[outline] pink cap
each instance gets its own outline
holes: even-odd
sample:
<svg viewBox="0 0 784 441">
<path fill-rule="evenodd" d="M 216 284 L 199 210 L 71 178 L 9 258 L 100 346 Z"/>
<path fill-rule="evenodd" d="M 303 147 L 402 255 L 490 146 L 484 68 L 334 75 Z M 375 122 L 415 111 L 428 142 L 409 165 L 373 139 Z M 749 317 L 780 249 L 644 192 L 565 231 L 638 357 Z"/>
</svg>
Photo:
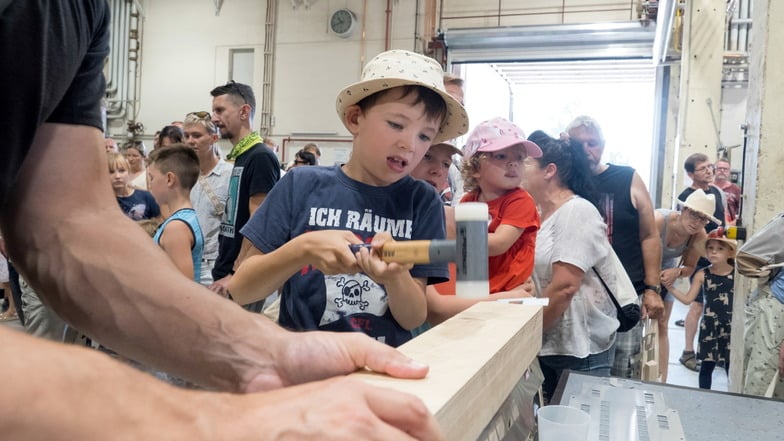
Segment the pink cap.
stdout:
<svg viewBox="0 0 784 441">
<path fill-rule="evenodd" d="M 528 156 L 536 158 L 542 156 L 542 152 L 539 146 L 531 141 L 527 140 L 523 130 L 508 120 L 500 117 L 498 117 L 481 123 L 471 132 L 463 149 L 464 157 L 469 158 L 479 152 L 492 152 L 504 149 L 514 145 L 522 145 L 525 149 Z"/>
</svg>

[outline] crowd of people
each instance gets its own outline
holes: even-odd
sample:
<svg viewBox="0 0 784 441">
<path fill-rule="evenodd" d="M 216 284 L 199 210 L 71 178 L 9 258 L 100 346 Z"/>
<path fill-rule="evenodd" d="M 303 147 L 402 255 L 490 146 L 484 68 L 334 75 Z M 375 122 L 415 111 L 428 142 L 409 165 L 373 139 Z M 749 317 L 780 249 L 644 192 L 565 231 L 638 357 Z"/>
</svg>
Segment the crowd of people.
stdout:
<svg viewBox="0 0 784 441">
<path fill-rule="evenodd" d="M 638 379 L 642 324 L 620 333 L 612 292 L 635 292 L 646 316 L 666 326 L 673 297 L 692 306 L 702 320 L 697 352 L 689 344 L 690 311 L 682 363 L 701 361 L 699 387 L 708 387 L 716 365 L 727 369 L 735 258 L 747 264 L 741 272 L 764 278 L 754 320 L 764 321 L 781 308 L 775 285 L 781 251 L 738 244 L 714 231 L 739 216 L 739 193 L 727 182 L 728 160 L 695 153 L 683 165 L 693 184 L 678 196 L 680 210 L 655 209 L 645 185 L 633 168 L 602 162 L 605 138 L 597 120 L 579 115 L 558 135 L 536 131 L 527 137 L 515 123 L 501 117 L 470 125 L 463 103 L 462 85 L 431 58 L 399 49 L 381 53 L 365 65 L 360 80 L 337 93 L 337 115 L 352 137 L 352 154 L 346 163 L 319 167 L 320 147 L 304 145 L 284 174 L 273 142 L 253 129 L 256 98 L 251 86 L 230 81 L 209 91 L 212 111 L 194 111 L 157 132 L 152 153 L 140 143 L 127 144 L 121 153 L 103 137 L 100 113 L 109 19 L 104 1 L 60 2 L 72 14 L 84 17 L 93 27 L 74 29 L 61 10 L 39 3 L 14 2 L 0 17 L 0 55 L 28 60 L 11 41 L 45 17 L 65 35 L 38 34 L 45 52 L 31 64 L 2 64 L 0 79 L 18 79 L 18 85 L 0 98 L 2 105 L 39 100 L 12 115 L 9 157 L 2 166 L 2 251 L 21 272 L 21 280 L 42 307 L 25 318 L 27 328 L 46 328 L 49 339 L 62 342 L 70 328 L 126 360 L 181 380 L 174 388 L 88 349 L 53 344 L 0 328 L 0 373 L 7 379 L 23 373 L 31 380 L 23 385 L 7 384 L 0 409 L 0 426 L 21 438 L 83 438 L 100 430 L 125 431 L 133 438 L 152 437 L 161 431 L 178 431 L 193 438 L 261 439 L 278 433 L 327 439 L 391 439 L 401 434 L 424 440 L 441 439 L 436 422 L 417 398 L 338 377 L 363 367 L 402 378 L 422 378 L 428 368 L 392 349 L 477 302 L 531 296 L 550 299 L 544 311 L 542 348 L 531 379 L 543 383 L 545 401 L 552 395 L 564 369 Z M 489 291 L 472 300 L 454 296 L 454 269 L 443 263 L 411 264 L 384 262 L 381 251 L 391 241 L 455 238 L 454 204 L 483 201 L 488 207 Z M 45 392 L 51 394 L 80 393 L 81 412 L 63 422 L 55 399 L 37 408 L 38 425 L 24 425 L 25 400 Z M 764 372 L 761 382 L 747 377 L 750 392 L 771 383 L 771 360 L 783 362 L 777 347 L 747 354 L 748 372 Z M 776 323 L 750 333 L 759 343 L 772 334 L 781 342 L 784 328 Z M 274 293 L 280 299 L 274 323 L 260 314 Z M 68 74 L 45 79 L 24 73 L 32 69 L 48 74 L 52 63 Z M 221 159 L 216 143 L 220 137 L 232 143 L 228 157 Z M 78 161 L 65 162 L 60 146 L 72 146 Z M 460 149 L 451 140 L 468 133 L 466 144 Z M 51 38 L 67 38 L 69 45 L 44 44 Z M 686 292 L 677 287 L 679 277 L 691 281 Z M 663 357 L 667 351 L 667 334 L 661 332 Z"/>
</svg>

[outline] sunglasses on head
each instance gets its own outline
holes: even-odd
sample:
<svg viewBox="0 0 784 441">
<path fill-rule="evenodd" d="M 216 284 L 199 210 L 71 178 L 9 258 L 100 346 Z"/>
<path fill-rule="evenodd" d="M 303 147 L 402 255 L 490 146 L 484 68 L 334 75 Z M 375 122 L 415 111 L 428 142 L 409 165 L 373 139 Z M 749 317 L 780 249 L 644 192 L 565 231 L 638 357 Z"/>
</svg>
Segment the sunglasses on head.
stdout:
<svg viewBox="0 0 784 441">
<path fill-rule="evenodd" d="M 242 93 L 241 88 L 237 86 L 237 83 L 233 80 L 229 80 L 224 86 L 230 89 L 242 98 L 244 103 L 246 104 L 248 103 L 248 99 L 246 98 L 245 94 Z"/>
<path fill-rule="evenodd" d="M 211 115 L 210 112 L 204 111 L 198 111 L 194 112 L 191 112 L 186 115 L 186 119 L 192 116 L 201 119 L 211 119 Z"/>
</svg>

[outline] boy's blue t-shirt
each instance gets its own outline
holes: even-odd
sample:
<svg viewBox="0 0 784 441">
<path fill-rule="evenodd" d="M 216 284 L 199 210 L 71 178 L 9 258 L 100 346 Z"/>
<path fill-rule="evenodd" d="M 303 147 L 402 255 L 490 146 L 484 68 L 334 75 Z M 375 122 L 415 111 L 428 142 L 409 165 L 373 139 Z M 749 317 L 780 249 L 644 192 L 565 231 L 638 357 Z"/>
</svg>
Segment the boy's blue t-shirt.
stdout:
<svg viewBox="0 0 784 441">
<path fill-rule="evenodd" d="M 131 195 L 127 197 L 116 197 L 118 203 L 123 212 L 134 221 L 154 218 L 160 216 L 160 209 L 154 198 L 150 192 L 143 190 L 135 189 Z"/>
<path fill-rule="evenodd" d="M 354 232 L 361 240 L 369 243 L 377 232 L 388 231 L 397 241 L 436 239 L 445 239 L 443 206 L 434 189 L 427 183 L 406 177 L 387 187 L 374 187 L 358 182 L 346 176 L 338 165 L 329 167 L 298 167 L 287 173 L 269 194 L 262 205 L 240 232 L 264 253 L 272 252 L 296 236 L 310 231 L 325 230 L 346 230 Z M 399 326 L 390 312 L 384 287 L 363 273 L 326 276 L 317 269 L 305 266 L 284 284 L 281 294 L 280 325 L 297 330 L 360 331 L 392 346 L 397 346 L 411 339 L 411 332 Z M 414 278 L 426 278 L 430 284 L 443 282 L 449 278 L 447 264 L 414 265 L 410 272 Z"/>
</svg>

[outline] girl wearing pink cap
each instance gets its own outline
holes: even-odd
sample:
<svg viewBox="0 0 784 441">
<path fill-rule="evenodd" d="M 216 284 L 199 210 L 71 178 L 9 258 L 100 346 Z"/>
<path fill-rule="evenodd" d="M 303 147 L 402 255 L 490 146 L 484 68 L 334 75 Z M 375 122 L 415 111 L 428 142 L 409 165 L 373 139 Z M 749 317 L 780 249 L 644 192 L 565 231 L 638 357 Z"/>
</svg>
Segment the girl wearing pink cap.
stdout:
<svg viewBox="0 0 784 441">
<path fill-rule="evenodd" d="M 464 156 L 462 172 L 466 193 L 461 202 L 487 202 L 491 219 L 488 229 L 490 292 L 494 293 L 513 290 L 526 282 L 533 272 L 534 252 L 537 231 L 540 225 L 539 217 L 533 197 L 520 187 L 523 169 L 523 161 L 528 157 L 541 157 L 542 151 L 535 143 L 527 140 L 522 130 L 510 121 L 502 118 L 495 118 L 479 124 L 471 133 L 463 150 Z"/>
</svg>

